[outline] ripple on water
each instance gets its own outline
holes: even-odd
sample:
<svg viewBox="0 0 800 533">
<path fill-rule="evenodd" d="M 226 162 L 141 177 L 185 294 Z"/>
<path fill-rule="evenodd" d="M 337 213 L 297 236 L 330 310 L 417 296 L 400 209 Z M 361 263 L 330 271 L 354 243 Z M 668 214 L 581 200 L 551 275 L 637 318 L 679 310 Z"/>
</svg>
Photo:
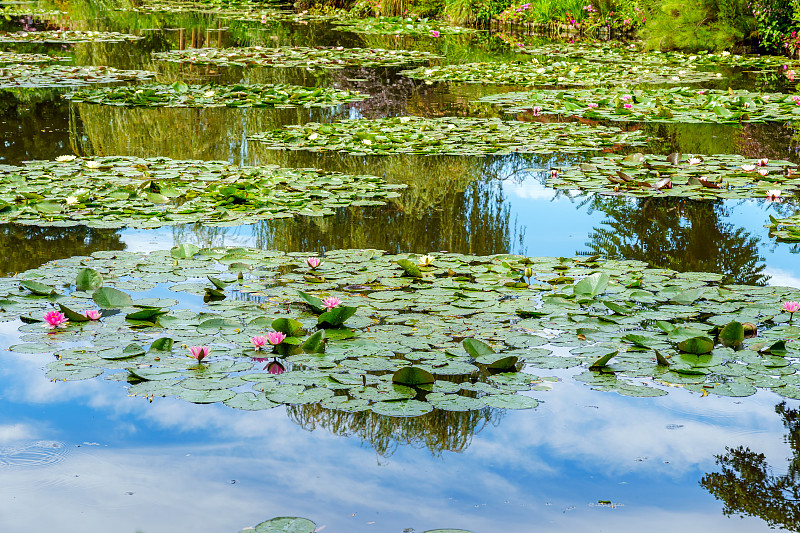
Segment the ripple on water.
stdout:
<svg viewBox="0 0 800 533">
<path fill-rule="evenodd" d="M 31 467 L 46 466 L 60 463 L 64 460 L 67 450 L 63 443 L 56 441 L 36 441 L 21 446 L 0 448 L 0 466 L 21 467 Z"/>
</svg>

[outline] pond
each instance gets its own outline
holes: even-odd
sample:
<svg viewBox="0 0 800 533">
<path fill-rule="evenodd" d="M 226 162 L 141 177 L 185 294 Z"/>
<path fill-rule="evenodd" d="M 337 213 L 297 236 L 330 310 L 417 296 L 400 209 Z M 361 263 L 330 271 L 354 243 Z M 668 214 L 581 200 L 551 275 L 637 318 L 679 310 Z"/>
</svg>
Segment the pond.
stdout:
<svg viewBox="0 0 800 533">
<path fill-rule="evenodd" d="M 798 153 L 793 66 L 779 58 L 638 53 L 626 43 L 615 46 L 515 38 L 428 23 L 405 26 L 295 13 L 280 5 L 94 2 L 6 2 L 0 37 L 0 122 L 0 398 L 0 521 L 3 531 L 55 530 L 73 532 L 253 531 L 400 532 L 658 531 L 799 531 L 797 466 L 800 459 L 800 329 L 785 302 L 800 300 Z M 274 517 L 304 517 L 295 528 L 261 524 Z M 188 346 L 212 346 L 206 361 L 190 359 Z M 83 314 L 98 308 L 99 321 Z"/>
</svg>

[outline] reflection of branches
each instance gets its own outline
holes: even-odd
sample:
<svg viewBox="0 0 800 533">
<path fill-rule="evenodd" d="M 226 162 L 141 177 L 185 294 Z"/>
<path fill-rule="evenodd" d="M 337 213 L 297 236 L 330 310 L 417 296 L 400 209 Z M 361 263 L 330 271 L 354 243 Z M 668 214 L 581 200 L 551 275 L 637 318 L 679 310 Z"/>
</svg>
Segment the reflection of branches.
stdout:
<svg viewBox="0 0 800 533">
<path fill-rule="evenodd" d="M 377 453 L 384 457 L 392 455 L 399 445 L 414 445 L 427 447 L 434 456 L 439 456 L 443 451 L 460 452 L 467 449 L 474 434 L 480 431 L 488 424 L 496 426 L 502 416 L 501 411 L 486 407 L 479 410 L 460 412 L 436 410 L 421 416 L 408 418 L 383 416 L 367 411 L 352 413 L 323 408 L 318 404 L 307 405 L 287 406 L 287 412 L 290 419 L 303 428 L 312 431 L 318 427 L 326 429 L 337 435 L 349 436 L 357 435 L 375 449 Z"/>
<path fill-rule="evenodd" d="M 754 516 L 763 519 L 772 527 L 782 527 L 792 531 L 800 531 L 800 412 L 796 409 L 787 408 L 784 402 L 775 407 L 789 433 L 784 438 L 791 448 L 794 456 L 790 459 L 787 475 L 775 476 L 767 463 L 764 454 L 752 452 L 747 448 L 740 446 L 734 449 L 726 448 L 726 454 L 716 456 L 716 461 L 723 472 L 706 474 L 699 483 L 713 495 L 724 502 L 723 512 L 727 515 L 737 514 Z"/>
<path fill-rule="evenodd" d="M 488 160 L 480 158 L 432 157 L 409 157 L 382 159 L 386 179 L 391 183 L 406 183 L 410 187 L 386 206 L 367 209 L 355 208 L 340 209 L 334 217 L 316 218 L 298 218 L 265 222 L 257 225 L 258 247 L 297 251 L 372 247 L 392 252 L 426 252 L 444 250 L 466 253 L 489 254 L 509 252 L 511 247 L 510 212 L 500 183 L 482 172 Z M 363 172 L 370 173 L 371 167 L 360 158 L 348 156 L 340 166 L 332 165 L 337 159 L 325 158 L 326 166 L 353 173 Z M 315 164 L 302 164 L 306 158 L 292 159 L 292 166 L 319 166 Z"/>
<path fill-rule="evenodd" d="M 113 230 L 88 228 L 84 226 L 64 227 L 44 227 L 7 224 L 0 226 L 0 248 L 4 257 L 0 264 L 0 276 L 15 272 L 22 272 L 39 266 L 49 261 L 76 256 L 84 256 L 100 250 L 122 250 L 126 245 L 120 241 L 120 235 Z"/>
<path fill-rule="evenodd" d="M 588 254 L 601 254 L 614 259 L 635 259 L 645 261 L 654 266 L 683 271 L 699 271 L 721 273 L 726 283 L 764 284 L 768 278 L 762 274 L 765 266 L 758 252 L 758 240 L 743 229 L 719 221 L 724 214 L 723 204 L 666 198 L 652 198 L 636 199 L 595 195 L 587 202 L 591 209 L 599 209 L 608 215 L 602 226 L 589 233 Z"/>
</svg>

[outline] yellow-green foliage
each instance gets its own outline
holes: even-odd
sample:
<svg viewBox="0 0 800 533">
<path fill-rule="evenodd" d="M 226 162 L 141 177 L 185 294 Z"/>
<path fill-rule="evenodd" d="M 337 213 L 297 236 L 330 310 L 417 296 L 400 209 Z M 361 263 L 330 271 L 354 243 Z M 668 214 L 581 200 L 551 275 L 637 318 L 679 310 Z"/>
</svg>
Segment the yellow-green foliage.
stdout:
<svg viewBox="0 0 800 533">
<path fill-rule="evenodd" d="M 750 37 L 755 28 L 755 22 L 747 6 L 747 0 L 663 0 L 652 2 L 648 7 L 649 15 L 643 33 L 648 47 L 665 50 L 672 49 L 695 50 L 730 50 Z"/>
</svg>

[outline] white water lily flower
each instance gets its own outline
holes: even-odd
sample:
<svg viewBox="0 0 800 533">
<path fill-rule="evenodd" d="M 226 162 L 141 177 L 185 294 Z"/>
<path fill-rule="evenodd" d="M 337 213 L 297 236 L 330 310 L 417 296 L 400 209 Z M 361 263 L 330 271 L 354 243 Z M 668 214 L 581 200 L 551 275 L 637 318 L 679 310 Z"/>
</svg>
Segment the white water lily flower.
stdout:
<svg viewBox="0 0 800 533">
<path fill-rule="evenodd" d="M 425 267 L 429 266 L 433 263 L 434 259 L 434 257 L 429 255 L 424 255 L 418 259 L 418 261 L 420 265 Z"/>
<path fill-rule="evenodd" d="M 202 94 L 203 97 L 208 98 L 212 97 L 215 95 L 215 91 L 211 90 L 210 90 Z"/>
<path fill-rule="evenodd" d="M 100 162 L 93 160 L 91 160 L 86 162 L 86 167 L 92 169 L 96 169 L 100 168 L 101 164 Z"/>
<path fill-rule="evenodd" d="M 401 123 L 406 123 L 410 121 L 411 119 L 411 117 L 405 116 L 401 117 L 399 118 L 401 119 L 399 119 Z"/>
<path fill-rule="evenodd" d="M 54 159 L 58 162 L 68 162 L 72 161 L 76 159 L 76 155 L 61 155 L 63 156 L 59 156 Z"/>
<path fill-rule="evenodd" d="M 702 161 L 702 159 L 697 157 L 691 156 L 690 156 L 687 161 L 689 165 L 696 165 L 701 163 Z"/>
<path fill-rule="evenodd" d="M 316 132 L 309 135 L 308 139 L 313 141 L 314 140 L 315 140 L 320 136 Z"/>
<path fill-rule="evenodd" d="M 782 192 L 781 190 L 767 190 L 766 195 L 767 199 L 771 201 L 780 201 L 780 199 Z"/>
<path fill-rule="evenodd" d="M 751 171 L 755 170 L 756 166 L 757 165 L 749 164 L 745 164 L 741 166 L 742 170 L 747 171 Z"/>
<path fill-rule="evenodd" d="M 677 73 L 680 75 L 685 75 L 686 73 L 686 71 L 685 70 L 681 70 Z"/>
<path fill-rule="evenodd" d="M 434 70 L 432 69 L 425 69 L 423 74 L 427 76 L 433 74 Z"/>
<path fill-rule="evenodd" d="M 724 57 L 726 57 L 730 55 L 730 52 L 728 51 L 724 51 L 720 54 Z"/>
<path fill-rule="evenodd" d="M 716 77 L 720 78 L 718 77 L 722 77 L 722 74 L 721 73 L 717 73 L 716 76 Z"/>
<path fill-rule="evenodd" d="M 688 60 L 692 61 L 697 59 L 697 56 L 695 55 L 691 55 L 693 56 L 689 56 Z"/>
<path fill-rule="evenodd" d="M 373 142 L 369 139 L 364 139 L 363 138 L 362 143 L 366 145 L 371 145 L 372 143 Z"/>
<path fill-rule="evenodd" d="M 78 198 L 73 196 L 71 196 L 66 198 L 65 203 L 68 205 L 74 205 L 78 203 Z"/>
<path fill-rule="evenodd" d="M 671 80 L 675 81 L 679 81 L 681 79 L 677 76 L 672 76 Z"/>
<path fill-rule="evenodd" d="M 545 73 L 546 69 L 544 68 L 540 68 L 536 70 L 536 73 L 541 74 Z"/>
</svg>

